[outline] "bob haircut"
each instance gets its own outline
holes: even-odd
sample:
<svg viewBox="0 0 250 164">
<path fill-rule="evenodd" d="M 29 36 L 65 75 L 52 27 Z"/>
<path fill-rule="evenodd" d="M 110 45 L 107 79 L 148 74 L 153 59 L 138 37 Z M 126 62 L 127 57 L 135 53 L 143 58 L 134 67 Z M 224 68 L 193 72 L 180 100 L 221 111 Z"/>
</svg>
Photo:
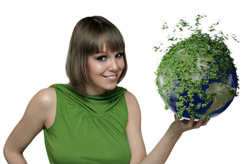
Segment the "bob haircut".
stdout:
<svg viewBox="0 0 250 164">
<path fill-rule="evenodd" d="M 88 71 L 87 62 L 88 56 L 102 52 L 105 45 L 107 50 L 111 52 L 118 51 L 123 51 L 123 55 L 125 66 L 123 71 L 119 79 L 118 78 L 118 83 L 123 79 L 127 71 L 127 64 L 125 52 L 125 43 L 121 33 L 116 26 L 109 21 L 103 17 L 99 16 L 94 16 L 92 17 L 87 17 L 80 20 L 76 25 L 73 31 L 70 42 L 69 47 L 66 63 L 66 73 L 69 79 L 71 85 L 74 90 L 80 94 L 86 97 L 88 96 L 85 88 L 86 84 L 90 84 L 91 82 L 89 78 Z"/>
</svg>

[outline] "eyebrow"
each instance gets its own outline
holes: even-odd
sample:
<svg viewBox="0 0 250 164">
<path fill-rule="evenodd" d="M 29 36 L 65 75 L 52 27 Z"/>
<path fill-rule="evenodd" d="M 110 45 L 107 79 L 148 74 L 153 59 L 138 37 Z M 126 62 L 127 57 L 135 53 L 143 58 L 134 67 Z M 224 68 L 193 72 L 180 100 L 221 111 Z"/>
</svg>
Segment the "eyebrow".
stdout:
<svg viewBox="0 0 250 164">
<path fill-rule="evenodd" d="M 124 53 L 124 50 L 119 50 L 115 51 L 113 51 L 111 52 Z M 108 53 L 112 51 L 100 51 L 102 52 L 97 53 L 99 54 L 103 53 L 107 54 Z"/>
</svg>

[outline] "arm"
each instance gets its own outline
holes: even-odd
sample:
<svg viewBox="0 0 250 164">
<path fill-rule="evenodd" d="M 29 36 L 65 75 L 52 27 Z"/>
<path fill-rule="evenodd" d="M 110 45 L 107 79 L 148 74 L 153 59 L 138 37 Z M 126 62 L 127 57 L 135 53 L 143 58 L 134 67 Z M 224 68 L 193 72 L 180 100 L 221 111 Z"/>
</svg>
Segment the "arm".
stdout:
<svg viewBox="0 0 250 164">
<path fill-rule="evenodd" d="M 38 92 L 31 100 L 27 107 L 27 108 L 22 118 L 10 135 L 7 140 L 4 147 L 4 155 L 8 163 L 23 164 L 27 163 L 24 157 L 23 156 L 23 152 L 25 149 L 37 134 L 45 127 L 50 125 L 53 121 L 52 117 L 50 115 L 54 116 L 53 115 L 53 111 L 55 115 L 55 109 L 54 111 L 51 109 L 55 108 L 56 102 L 56 95 L 54 89 L 50 88 L 48 88 Z"/>
<path fill-rule="evenodd" d="M 130 164 L 138 164 L 142 159 L 146 157 L 146 151 L 144 143 L 142 136 L 141 129 L 141 117 L 140 108 L 138 103 L 135 97 L 131 93 L 127 91 L 126 93 L 125 91 L 125 95 L 128 111 L 128 115 L 127 132 L 128 140 L 131 152 L 131 159 Z"/>
<path fill-rule="evenodd" d="M 168 158 L 173 148 L 180 137 L 181 137 L 182 133 L 188 130 L 194 129 L 207 124 L 208 120 L 200 120 L 197 122 L 194 121 L 194 119 L 186 120 L 177 120 L 176 116 L 175 115 L 175 120 L 170 126 L 166 133 L 152 151 L 147 155 L 146 156 L 145 148 L 142 137 L 141 132 L 141 125 L 140 120 L 141 122 L 140 109 L 138 103 L 136 99 L 131 93 L 127 92 L 126 91 L 125 95 L 127 102 L 128 109 L 129 115 L 129 119 L 127 127 L 127 133 L 131 151 L 131 160 L 130 164 L 139 164 L 137 163 L 144 164 L 164 164 L 165 162 Z"/>
<path fill-rule="evenodd" d="M 151 153 L 144 158 L 140 163 L 141 164 L 152 164 L 150 163 L 159 164 L 164 164 L 165 162 L 168 158 L 170 154 L 176 143 L 181 136 L 183 132 L 193 129 L 195 129 L 207 124 L 208 120 L 200 120 L 196 122 L 192 117 L 189 121 L 187 120 L 177 120 L 176 115 L 175 116 L 175 121 L 171 124 L 169 128 L 165 134 L 159 142 L 151 152 Z"/>
</svg>

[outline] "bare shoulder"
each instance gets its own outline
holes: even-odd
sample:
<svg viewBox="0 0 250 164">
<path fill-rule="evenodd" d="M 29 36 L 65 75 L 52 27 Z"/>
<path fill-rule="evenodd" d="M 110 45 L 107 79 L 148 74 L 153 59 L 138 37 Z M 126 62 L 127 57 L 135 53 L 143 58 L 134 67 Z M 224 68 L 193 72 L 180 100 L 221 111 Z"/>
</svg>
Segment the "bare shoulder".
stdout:
<svg viewBox="0 0 250 164">
<path fill-rule="evenodd" d="M 34 106 L 38 109 L 43 109 L 45 110 L 52 105 L 56 103 L 56 92 L 54 88 L 44 88 L 46 89 L 42 89 L 35 94 L 35 95 L 31 100 L 29 104 L 30 105 L 36 105 Z"/>
<path fill-rule="evenodd" d="M 129 116 L 139 116 L 140 114 L 140 109 L 139 104 L 136 97 L 130 92 L 128 91 L 125 92 L 125 97 L 127 105 Z"/>
<path fill-rule="evenodd" d="M 53 123 L 55 117 L 56 109 L 56 92 L 54 88 L 44 88 L 46 89 L 42 89 L 36 93 L 29 103 L 25 113 L 26 115 L 30 115 L 32 116 L 36 115 L 40 115 L 40 117 L 45 126 L 46 127 L 50 127 Z"/>
<path fill-rule="evenodd" d="M 136 98 L 131 92 L 127 91 L 124 93 L 126 101 L 128 106 L 133 106 L 138 104 L 138 102 Z"/>
<path fill-rule="evenodd" d="M 36 94 L 33 98 L 32 100 L 35 101 L 41 105 L 48 105 L 56 101 L 56 92 L 54 88 L 44 88 L 46 89 L 42 89 L 36 93 Z"/>
</svg>

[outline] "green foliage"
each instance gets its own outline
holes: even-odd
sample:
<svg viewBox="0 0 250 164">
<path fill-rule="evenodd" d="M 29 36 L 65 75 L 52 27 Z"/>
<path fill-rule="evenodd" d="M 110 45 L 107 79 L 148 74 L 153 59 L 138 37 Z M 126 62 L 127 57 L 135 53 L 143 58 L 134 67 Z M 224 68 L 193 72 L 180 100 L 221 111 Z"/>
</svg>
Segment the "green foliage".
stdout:
<svg viewBox="0 0 250 164">
<path fill-rule="evenodd" d="M 210 33 L 215 33 L 212 35 L 207 33 L 203 33 L 200 25 L 201 25 L 200 21 L 207 16 L 204 15 L 197 15 L 194 26 L 191 26 L 187 21 L 180 19 L 179 23 L 174 28 L 173 35 L 167 35 L 167 41 L 172 43 L 168 48 L 164 49 L 162 43 L 158 46 L 153 47 L 155 51 L 159 51 L 165 53 L 159 66 L 156 72 L 157 77 L 156 79 L 156 83 L 158 87 L 158 92 L 162 95 L 166 92 L 165 107 L 167 110 L 171 92 L 176 92 L 179 100 L 176 104 L 177 108 L 177 116 L 180 120 L 184 111 L 187 110 L 191 116 L 195 116 L 203 119 L 209 116 L 197 114 L 195 111 L 202 107 L 206 107 L 210 102 L 215 100 L 215 95 L 209 96 L 202 91 L 202 85 L 207 84 L 210 79 L 216 80 L 221 79 L 223 84 L 227 85 L 227 79 L 228 71 L 236 71 L 236 68 L 230 55 L 230 51 L 224 42 L 224 41 L 229 39 L 229 35 L 225 35 L 222 31 L 216 32 L 215 26 L 219 25 L 219 21 L 209 26 L 208 31 Z M 207 103 L 194 105 L 193 103 L 193 98 L 196 93 L 201 98 Z M 176 32 L 180 33 L 186 30 L 190 31 L 192 33 L 188 38 L 177 37 Z M 162 29 L 167 30 L 169 29 L 168 24 L 164 22 Z M 160 86 L 159 77 L 163 77 L 164 81 L 163 85 Z M 234 35 L 230 36 L 236 41 L 239 42 Z M 237 92 L 230 91 L 233 95 L 237 96 Z M 207 65 L 213 69 L 205 69 Z M 180 95 L 185 92 L 188 94 L 184 96 Z M 194 79 L 198 77 L 205 77 L 207 78 Z M 189 103 L 189 107 L 186 107 L 185 103 Z M 200 63 L 198 65 L 193 63 Z M 218 75 L 218 69 L 220 73 Z"/>
</svg>

